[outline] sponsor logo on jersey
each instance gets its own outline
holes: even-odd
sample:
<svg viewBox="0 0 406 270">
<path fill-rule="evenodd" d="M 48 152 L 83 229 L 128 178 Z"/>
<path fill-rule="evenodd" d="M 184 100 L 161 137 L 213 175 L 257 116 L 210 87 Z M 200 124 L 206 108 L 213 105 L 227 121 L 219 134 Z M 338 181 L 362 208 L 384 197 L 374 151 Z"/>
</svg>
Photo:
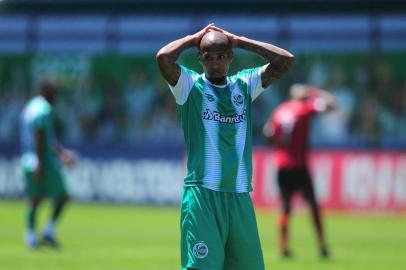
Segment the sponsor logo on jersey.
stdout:
<svg viewBox="0 0 406 270">
<path fill-rule="evenodd" d="M 207 257 L 208 253 L 208 247 L 205 243 L 201 242 L 197 243 L 193 246 L 193 254 L 195 258 L 199 259 L 203 259 L 203 258 Z"/>
<path fill-rule="evenodd" d="M 205 95 L 209 102 L 213 102 L 215 99 L 213 96 L 213 95 L 206 93 L 205 94 Z"/>
<path fill-rule="evenodd" d="M 213 111 L 207 108 L 205 112 L 203 112 L 203 119 L 206 120 L 219 121 L 217 122 L 232 124 L 244 122 L 246 119 L 246 110 L 243 111 L 242 114 L 238 114 L 236 113 L 230 116 L 224 115 L 217 111 Z"/>
</svg>

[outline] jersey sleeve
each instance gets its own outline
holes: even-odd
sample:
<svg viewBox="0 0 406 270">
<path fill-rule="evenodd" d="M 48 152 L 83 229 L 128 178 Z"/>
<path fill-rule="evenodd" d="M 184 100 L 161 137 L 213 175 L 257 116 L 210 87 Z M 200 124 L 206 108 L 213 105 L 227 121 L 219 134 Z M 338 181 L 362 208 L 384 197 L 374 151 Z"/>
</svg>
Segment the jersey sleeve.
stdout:
<svg viewBox="0 0 406 270">
<path fill-rule="evenodd" d="M 39 130 L 44 128 L 46 124 L 47 119 L 46 115 L 42 114 L 43 115 L 37 115 L 39 116 L 35 117 L 31 123 L 31 126 L 32 130 Z"/>
<path fill-rule="evenodd" d="M 261 72 L 262 66 L 260 67 L 253 68 L 251 69 L 247 69 L 243 70 L 238 73 L 237 72 L 237 77 L 244 81 L 248 86 L 249 92 L 253 102 L 264 90 L 263 86 L 262 88 Z"/>
<path fill-rule="evenodd" d="M 175 86 L 168 84 L 171 91 L 175 98 L 177 104 L 182 105 L 187 101 L 188 97 L 193 86 L 197 80 L 200 75 L 197 73 L 181 65 L 180 66 L 181 70 L 181 74 Z"/>
<path fill-rule="evenodd" d="M 35 131 L 42 129 L 45 129 L 51 120 L 51 111 L 47 108 L 45 108 L 40 111 L 37 112 L 31 119 L 29 125 L 32 130 Z"/>
</svg>

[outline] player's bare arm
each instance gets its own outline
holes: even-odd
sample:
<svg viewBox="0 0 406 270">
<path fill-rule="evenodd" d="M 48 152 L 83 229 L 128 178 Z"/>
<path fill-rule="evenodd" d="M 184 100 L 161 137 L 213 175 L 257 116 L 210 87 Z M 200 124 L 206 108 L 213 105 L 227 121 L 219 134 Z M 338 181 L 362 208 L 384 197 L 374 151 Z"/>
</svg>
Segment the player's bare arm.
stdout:
<svg viewBox="0 0 406 270">
<path fill-rule="evenodd" d="M 272 126 L 267 122 L 264 126 L 262 131 L 268 145 L 273 145 L 274 139 L 274 131 Z"/>
<path fill-rule="evenodd" d="M 327 91 L 322 89 L 316 89 L 317 95 L 322 99 L 325 104 L 325 110 L 326 112 L 331 111 L 337 109 L 338 105 L 337 104 L 336 98 Z"/>
<path fill-rule="evenodd" d="M 157 54 L 156 57 L 162 76 L 166 79 L 167 82 L 173 86 L 176 84 L 180 76 L 181 72 L 180 68 L 176 62 L 182 52 L 189 48 L 196 47 L 204 35 L 206 33 L 212 28 L 214 24 L 210 24 L 195 34 L 186 36 L 180 39 L 174 41 L 161 48 Z"/>
<path fill-rule="evenodd" d="M 213 26 L 212 29 L 219 31 L 223 33 L 229 38 L 232 43 L 233 47 L 243 49 L 254 52 L 260 55 L 265 58 L 269 63 L 262 68 L 261 74 L 262 86 L 266 87 L 277 80 L 293 66 L 294 60 L 294 55 L 289 52 L 288 51 L 268 43 L 263 42 L 247 38 L 242 36 L 238 36 L 228 32 L 220 28 Z"/>
</svg>

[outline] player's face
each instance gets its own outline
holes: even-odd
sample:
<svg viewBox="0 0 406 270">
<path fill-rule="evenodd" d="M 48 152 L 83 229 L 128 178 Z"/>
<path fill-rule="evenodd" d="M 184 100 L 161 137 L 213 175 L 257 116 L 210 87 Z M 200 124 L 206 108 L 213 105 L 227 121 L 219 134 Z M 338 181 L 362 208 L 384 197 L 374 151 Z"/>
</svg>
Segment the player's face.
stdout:
<svg viewBox="0 0 406 270">
<path fill-rule="evenodd" d="M 203 66 L 206 75 L 208 79 L 218 79 L 225 78 L 228 72 L 230 64 L 232 60 L 232 50 L 222 50 L 218 51 L 199 51 L 199 59 Z"/>
</svg>

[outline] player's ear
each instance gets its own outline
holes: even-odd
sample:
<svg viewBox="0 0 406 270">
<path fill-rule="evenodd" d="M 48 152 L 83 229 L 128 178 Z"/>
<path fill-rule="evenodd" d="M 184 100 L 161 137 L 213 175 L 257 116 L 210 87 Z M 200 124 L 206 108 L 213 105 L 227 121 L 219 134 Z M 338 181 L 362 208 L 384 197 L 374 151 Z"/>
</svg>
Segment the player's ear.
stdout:
<svg viewBox="0 0 406 270">
<path fill-rule="evenodd" d="M 199 48 L 197 52 L 198 54 L 198 59 L 201 63 L 202 61 L 202 52 Z"/>
</svg>

